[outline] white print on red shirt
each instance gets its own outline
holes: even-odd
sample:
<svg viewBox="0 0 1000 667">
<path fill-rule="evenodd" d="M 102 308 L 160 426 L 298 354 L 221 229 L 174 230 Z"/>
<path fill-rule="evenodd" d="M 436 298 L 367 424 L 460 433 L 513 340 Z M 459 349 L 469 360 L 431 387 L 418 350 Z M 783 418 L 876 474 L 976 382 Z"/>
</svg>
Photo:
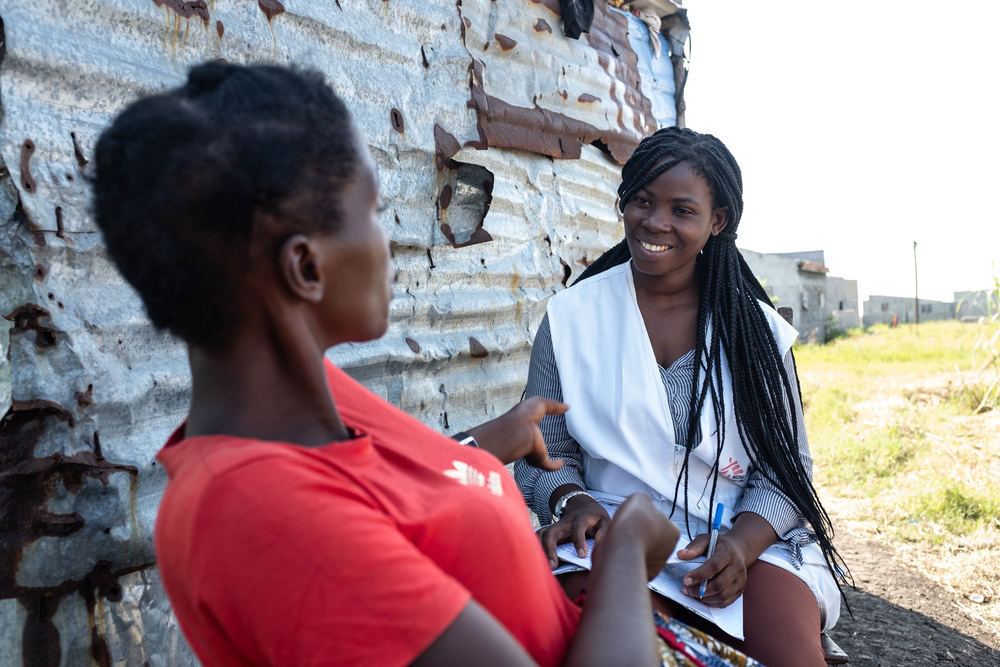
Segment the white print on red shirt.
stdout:
<svg viewBox="0 0 1000 667">
<path fill-rule="evenodd" d="M 493 471 L 489 472 L 488 478 L 475 468 L 464 462 L 458 461 L 452 461 L 454 470 L 447 470 L 443 471 L 444 475 L 453 479 L 466 486 L 477 486 L 481 487 L 486 486 L 495 496 L 503 496 L 502 479 L 498 472 Z"/>
</svg>

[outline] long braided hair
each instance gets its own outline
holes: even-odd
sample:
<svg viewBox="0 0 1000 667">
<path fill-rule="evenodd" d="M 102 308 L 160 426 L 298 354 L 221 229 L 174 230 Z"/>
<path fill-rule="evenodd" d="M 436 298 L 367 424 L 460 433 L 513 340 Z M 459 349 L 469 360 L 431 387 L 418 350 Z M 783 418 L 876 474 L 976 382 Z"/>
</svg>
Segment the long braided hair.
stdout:
<svg viewBox="0 0 1000 667">
<path fill-rule="evenodd" d="M 773 308 L 768 296 L 734 244 L 743 208 L 741 170 L 729 150 L 715 136 L 669 126 L 644 139 L 624 166 L 619 194 L 619 208 L 623 213 L 627 203 L 642 186 L 682 161 L 706 178 L 713 195 L 713 208 L 728 207 L 729 221 L 723 232 L 710 238 L 696 261 L 700 293 L 695 357 L 702 372 L 695 372 L 691 386 L 689 420 L 683 466 L 675 487 L 674 506 L 683 481 L 686 521 L 690 453 L 695 449 L 700 419 L 709 392 L 719 431 L 709 507 L 713 507 L 725 434 L 725 412 L 721 358 L 724 352 L 731 373 L 735 414 L 739 434 L 754 467 L 790 499 L 813 528 L 830 570 L 838 581 L 846 581 L 847 569 L 833 545 L 834 530 L 801 461 L 798 445 L 798 421 L 793 411 L 792 388 L 783 360 L 761 305 Z M 589 266 L 576 283 L 628 261 L 632 258 L 625 239 Z M 671 158 L 653 168 L 663 157 Z"/>
</svg>

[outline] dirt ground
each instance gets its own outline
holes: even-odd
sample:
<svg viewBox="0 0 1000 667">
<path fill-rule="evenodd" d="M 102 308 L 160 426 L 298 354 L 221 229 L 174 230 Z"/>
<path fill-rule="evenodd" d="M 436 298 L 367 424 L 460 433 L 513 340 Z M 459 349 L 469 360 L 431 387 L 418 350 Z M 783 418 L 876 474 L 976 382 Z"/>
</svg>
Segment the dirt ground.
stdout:
<svg viewBox="0 0 1000 667">
<path fill-rule="evenodd" d="M 844 610 L 839 623 L 829 634 L 850 657 L 850 665 L 857 667 L 957 664 L 973 666 L 1000 666 L 1000 637 L 960 608 L 958 604 L 975 605 L 967 600 L 961 600 L 920 573 L 897 562 L 888 548 L 878 543 L 851 534 L 843 523 L 835 520 L 836 544 L 854 576 L 857 590 L 847 590 L 846 599 L 853 612 L 853 618 Z"/>
</svg>

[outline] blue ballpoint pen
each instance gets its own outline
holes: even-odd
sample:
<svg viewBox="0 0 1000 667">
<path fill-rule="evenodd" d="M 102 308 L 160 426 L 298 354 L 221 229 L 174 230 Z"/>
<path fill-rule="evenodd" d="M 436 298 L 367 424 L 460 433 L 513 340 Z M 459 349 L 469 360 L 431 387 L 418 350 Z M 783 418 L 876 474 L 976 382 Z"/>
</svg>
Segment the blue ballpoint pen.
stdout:
<svg viewBox="0 0 1000 667">
<path fill-rule="evenodd" d="M 711 558 L 714 554 L 720 530 L 724 509 L 724 505 L 718 502 L 710 532 L 710 541 L 706 560 Z M 708 579 L 704 579 L 701 584 L 700 589 L 699 599 L 703 598 L 706 590 Z"/>
</svg>

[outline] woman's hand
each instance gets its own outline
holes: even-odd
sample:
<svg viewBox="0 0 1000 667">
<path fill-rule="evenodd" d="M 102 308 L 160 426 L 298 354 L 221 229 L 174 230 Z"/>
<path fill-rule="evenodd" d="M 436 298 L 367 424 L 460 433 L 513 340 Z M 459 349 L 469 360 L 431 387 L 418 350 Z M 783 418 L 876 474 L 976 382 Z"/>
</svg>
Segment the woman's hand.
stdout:
<svg viewBox="0 0 1000 667">
<path fill-rule="evenodd" d="M 567 404 L 536 396 L 520 402 L 503 415 L 466 431 L 475 438 L 480 448 L 490 452 L 506 465 L 522 458 L 526 459 L 528 464 L 547 471 L 555 471 L 562 467 L 564 461 L 558 460 L 554 461 L 549 458 L 543 437 L 538 425 L 545 416 L 565 413 L 569 409 Z"/>
<path fill-rule="evenodd" d="M 714 555 L 703 564 L 686 575 L 684 581 L 683 593 L 700 601 L 709 606 L 723 608 L 728 606 L 742 595 L 746 582 L 747 557 L 742 544 L 728 534 L 719 534 Z M 689 560 L 706 554 L 710 539 L 709 534 L 700 534 L 684 549 L 678 551 L 678 557 L 683 560 Z M 699 599 L 701 581 L 709 579 L 704 597 Z"/>
<path fill-rule="evenodd" d="M 704 597 L 700 601 L 711 607 L 725 608 L 741 596 L 746 585 L 747 569 L 778 537 L 771 525 L 762 517 L 751 512 L 743 512 L 737 516 L 732 530 L 718 537 L 714 555 L 703 564 L 686 575 L 683 582 L 682 593 L 699 600 L 701 582 L 708 578 Z M 709 534 L 700 534 L 684 549 L 678 551 L 678 558 L 688 560 L 707 554 L 710 538 Z"/>
<path fill-rule="evenodd" d="M 571 540 L 581 558 L 587 555 L 587 537 L 593 537 L 596 545 L 603 537 L 611 522 L 608 512 L 590 496 L 581 494 L 569 499 L 560 521 L 552 525 L 541 528 L 537 533 L 550 565 L 554 570 L 558 565 L 558 558 L 556 554 L 556 546 Z M 573 490 L 561 492 L 562 487 L 556 490 L 560 497 Z"/>
</svg>

